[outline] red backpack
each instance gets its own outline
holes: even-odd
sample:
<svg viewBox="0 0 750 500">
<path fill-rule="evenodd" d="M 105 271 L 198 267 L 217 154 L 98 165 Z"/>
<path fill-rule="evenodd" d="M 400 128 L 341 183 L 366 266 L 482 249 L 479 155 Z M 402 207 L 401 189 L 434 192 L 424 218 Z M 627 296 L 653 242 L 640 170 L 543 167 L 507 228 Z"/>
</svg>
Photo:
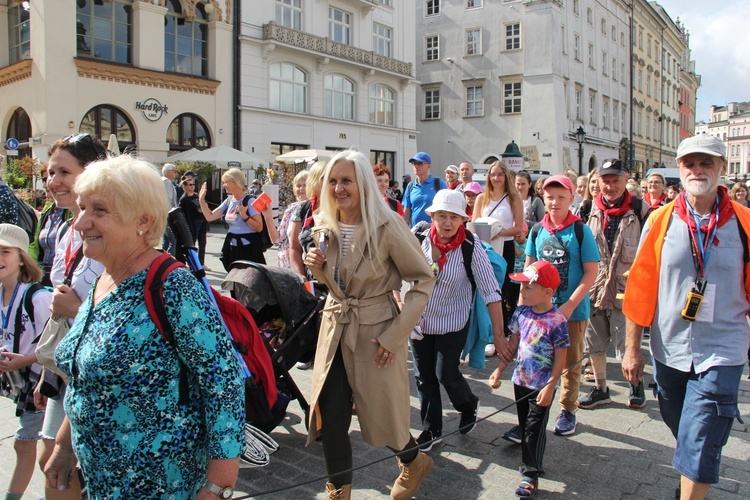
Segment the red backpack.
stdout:
<svg viewBox="0 0 750 500">
<path fill-rule="evenodd" d="M 251 389 L 246 381 L 246 417 L 248 421 L 265 420 L 277 399 L 277 389 L 272 361 L 250 312 L 236 300 L 222 294 L 211 288 L 221 316 L 230 332 L 235 350 L 239 353 L 252 374 L 251 384 L 256 387 Z M 175 347 L 174 334 L 166 313 L 163 294 L 163 285 L 170 272 L 184 265 L 165 252 L 151 264 L 148 270 L 144 289 L 146 306 L 150 316 L 165 341 Z M 180 404 L 188 403 L 188 385 L 187 370 L 181 365 L 180 382 Z M 262 391 L 265 398 L 253 397 L 248 390 Z M 260 404 L 265 401 L 268 406 Z"/>
</svg>

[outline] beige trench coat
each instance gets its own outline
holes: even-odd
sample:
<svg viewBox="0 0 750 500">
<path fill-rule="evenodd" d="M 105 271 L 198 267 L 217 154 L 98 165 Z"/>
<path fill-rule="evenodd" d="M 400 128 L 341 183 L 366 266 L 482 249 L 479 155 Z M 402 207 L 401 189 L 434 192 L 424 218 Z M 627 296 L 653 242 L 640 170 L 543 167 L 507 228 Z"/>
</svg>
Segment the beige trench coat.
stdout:
<svg viewBox="0 0 750 500">
<path fill-rule="evenodd" d="M 317 218 L 313 234 L 316 243 L 324 232 L 327 237 L 326 261 L 323 267 L 313 271 L 314 277 L 330 289 L 321 322 L 312 378 L 309 424 L 308 445 L 318 437 L 320 425 L 317 407 L 320 393 L 340 343 L 347 377 L 357 405 L 357 414 L 364 441 L 373 446 L 386 446 L 401 450 L 410 438 L 410 401 L 407 362 L 409 335 L 421 316 L 434 286 L 435 279 L 417 240 L 402 222 L 388 222 L 377 228 L 381 261 L 372 264 L 369 251 L 365 247 L 364 233 L 361 227 L 356 230 L 348 254 L 340 261 L 340 245 L 334 232 Z M 394 360 L 388 367 L 379 368 L 372 362 L 379 347 L 371 339 L 376 339 L 389 351 L 394 353 Z M 400 312 L 391 292 L 401 288 L 402 280 L 415 283 L 403 298 L 404 307 Z M 345 287 L 345 293 L 334 280 L 333 273 L 337 266 Z"/>
</svg>

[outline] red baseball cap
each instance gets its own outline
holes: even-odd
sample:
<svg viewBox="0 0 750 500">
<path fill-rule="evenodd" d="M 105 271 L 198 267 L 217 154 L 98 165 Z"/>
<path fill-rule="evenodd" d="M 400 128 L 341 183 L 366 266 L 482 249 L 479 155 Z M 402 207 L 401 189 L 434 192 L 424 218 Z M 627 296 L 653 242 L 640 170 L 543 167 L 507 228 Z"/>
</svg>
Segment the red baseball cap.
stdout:
<svg viewBox="0 0 750 500">
<path fill-rule="evenodd" d="M 513 273 L 509 275 L 510 279 L 519 282 L 537 283 L 546 288 L 556 290 L 561 281 L 558 271 L 554 265 L 547 261 L 539 260 L 526 267 L 522 273 Z"/>
<path fill-rule="evenodd" d="M 543 189 L 547 189 L 547 187 L 553 184 L 558 184 L 567 189 L 570 190 L 572 194 L 575 194 L 575 187 L 572 181 L 568 177 L 564 175 L 559 174 L 550 177 L 545 181 L 543 185 Z"/>
</svg>

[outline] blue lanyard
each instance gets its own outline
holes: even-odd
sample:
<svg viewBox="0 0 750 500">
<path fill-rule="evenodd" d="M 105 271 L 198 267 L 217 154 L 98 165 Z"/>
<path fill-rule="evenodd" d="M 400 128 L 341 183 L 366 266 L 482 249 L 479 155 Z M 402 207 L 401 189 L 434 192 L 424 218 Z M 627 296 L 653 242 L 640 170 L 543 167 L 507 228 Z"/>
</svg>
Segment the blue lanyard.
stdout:
<svg viewBox="0 0 750 500">
<path fill-rule="evenodd" d="M 8 325 L 12 310 L 18 291 L 20 287 L 20 283 L 17 283 L 15 287 L 9 304 L 8 305 L 8 312 L 6 316 L 5 312 L 0 311 L 2 314 L 2 327 L 4 331 L 7 331 Z M 0 295 L 0 300 L 2 297 Z"/>
<path fill-rule="evenodd" d="M 691 215 L 695 223 L 696 227 L 695 236 L 691 230 L 691 242 L 694 242 L 698 252 L 701 258 L 697 270 L 702 278 L 704 277 L 705 271 L 709 257 L 711 248 L 715 239 L 718 226 L 719 214 L 719 199 L 717 194 L 715 201 L 715 210 L 713 224 L 713 228 L 710 221 L 709 226 L 710 233 L 707 242 L 704 238 L 703 233 L 700 228 L 701 216 L 697 214 L 692 206 L 689 202 L 686 196 L 685 200 Z M 698 240 L 696 242 L 694 238 Z"/>
</svg>

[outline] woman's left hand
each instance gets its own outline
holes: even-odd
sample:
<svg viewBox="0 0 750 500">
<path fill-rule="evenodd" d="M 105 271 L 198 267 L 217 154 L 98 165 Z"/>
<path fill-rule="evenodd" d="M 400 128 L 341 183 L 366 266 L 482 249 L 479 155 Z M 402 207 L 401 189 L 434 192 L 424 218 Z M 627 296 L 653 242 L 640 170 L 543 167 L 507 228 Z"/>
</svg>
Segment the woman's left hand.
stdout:
<svg viewBox="0 0 750 500">
<path fill-rule="evenodd" d="M 372 339 L 371 342 L 380 346 L 373 360 L 374 363 L 378 365 L 378 368 L 386 367 L 392 363 L 395 357 L 395 353 L 393 353 L 385 349 L 385 347 L 381 345 L 377 339 Z"/>
</svg>

